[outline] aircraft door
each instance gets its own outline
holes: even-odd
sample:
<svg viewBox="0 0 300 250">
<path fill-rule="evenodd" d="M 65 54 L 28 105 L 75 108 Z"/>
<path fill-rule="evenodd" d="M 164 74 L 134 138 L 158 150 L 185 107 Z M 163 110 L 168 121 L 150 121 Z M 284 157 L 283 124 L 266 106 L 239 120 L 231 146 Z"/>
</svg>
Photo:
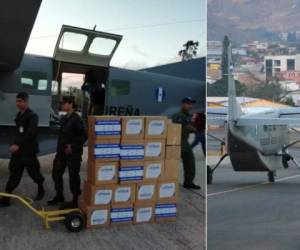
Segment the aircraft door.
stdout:
<svg viewBox="0 0 300 250">
<path fill-rule="evenodd" d="M 58 61 L 78 64 L 85 65 L 95 66 L 108 67 L 113 56 L 118 46 L 122 39 L 122 36 L 98 31 L 85 29 L 69 26 L 63 25 L 55 48 L 54 55 L 54 59 Z"/>
</svg>

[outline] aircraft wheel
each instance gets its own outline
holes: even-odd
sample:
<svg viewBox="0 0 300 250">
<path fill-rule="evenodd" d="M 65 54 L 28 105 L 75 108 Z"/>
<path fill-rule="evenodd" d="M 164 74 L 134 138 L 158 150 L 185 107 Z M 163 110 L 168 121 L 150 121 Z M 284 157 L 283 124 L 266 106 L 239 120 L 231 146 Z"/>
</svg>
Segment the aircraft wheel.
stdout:
<svg viewBox="0 0 300 250">
<path fill-rule="evenodd" d="M 268 178 L 269 182 L 273 183 L 274 181 L 275 183 L 275 176 L 274 172 L 270 171 L 268 173 Z"/>
<path fill-rule="evenodd" d="M 213 172 L 209 165 L 207 167 L 207 183 L 208 185 L 212 184 L 213 180 Z"/>
<path fill-rule="evenodd" d="M 65 218 L 65 225 L 67 230 L 71 232 L 78 232 L 82 230 L 85 226 L 86 225 L 86 221 L 85 217 L 82 213 L 78 212 L 72 212 L 68 214 L 67 214 Z"/>
</svg>

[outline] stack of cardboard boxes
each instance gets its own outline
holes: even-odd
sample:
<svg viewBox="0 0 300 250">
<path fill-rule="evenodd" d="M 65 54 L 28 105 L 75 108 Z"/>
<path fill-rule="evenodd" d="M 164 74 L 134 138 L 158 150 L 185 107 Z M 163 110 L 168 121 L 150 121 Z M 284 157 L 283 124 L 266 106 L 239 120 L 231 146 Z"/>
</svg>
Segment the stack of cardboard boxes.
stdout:
<svg viewBox="0 0 300 250">
<path fill-rule="evenodd" d="M 166 117 L 150 116 L 144 117 L 140 116 L 136 117 L 100 116 L 90 116 L 89 121 L 89 138 L 87 180 L 84 185 L 83 196 L 80 205 L 87 217 L 87 227 L 90 228 L 111 225 L 167 221 L 176 221 L 176 203 L 178 192 L 178 185 L 180 158 L 181 125 L 169 123 Z"/>
</svg>

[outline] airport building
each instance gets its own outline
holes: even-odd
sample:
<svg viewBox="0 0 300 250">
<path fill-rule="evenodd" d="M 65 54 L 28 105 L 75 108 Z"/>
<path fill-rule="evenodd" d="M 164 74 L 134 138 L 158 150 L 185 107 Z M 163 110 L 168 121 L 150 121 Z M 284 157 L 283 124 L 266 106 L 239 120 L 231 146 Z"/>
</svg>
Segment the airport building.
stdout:
<svg viewBox="0 0 300 250">
<path fill-rule="evenodd" d="M 296 54 L 298 55 L 275 55 L 265 56 L 264 62 L 265 68 L 266 80 L 271 79 L 275 77 L 278 77 L 285 80 L 296 80 L 296 78 L 299 78 L 299 83 L 300 81 L 300 54 Z"/>
</svg>

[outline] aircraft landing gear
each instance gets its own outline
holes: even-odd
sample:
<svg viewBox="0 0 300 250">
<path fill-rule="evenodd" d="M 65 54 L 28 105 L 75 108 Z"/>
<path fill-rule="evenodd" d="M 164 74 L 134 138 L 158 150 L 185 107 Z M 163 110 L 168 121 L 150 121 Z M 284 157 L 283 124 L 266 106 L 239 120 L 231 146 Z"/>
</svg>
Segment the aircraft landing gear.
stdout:
<svg viewBox="0 0 300 250">
<path fill-rule="evenodd" d="M 207 167 L 207 184 L 212 184 L 213 179 L 213 175 L 214 171 L 218 168 L 222 161 L 228 156 L 230 155 L 228 154 L 226 154 L 222 156 L 214 168 L 211 168 L 208 164 Z"/>
<path fill-rule="evenodd" d="M 275 182 L 275 178 L 276 174 L 275 171 L 269 171 L 268 174 L 268 178 L 269 182 L 274 183 Z"/>
<path fill-rule="evenodd" d="M 210 184 L 208 185 L 212 184 L 213 178 L 213 171 L 209 165 L 207 165 L 207 184 Z"/>
</svg>

